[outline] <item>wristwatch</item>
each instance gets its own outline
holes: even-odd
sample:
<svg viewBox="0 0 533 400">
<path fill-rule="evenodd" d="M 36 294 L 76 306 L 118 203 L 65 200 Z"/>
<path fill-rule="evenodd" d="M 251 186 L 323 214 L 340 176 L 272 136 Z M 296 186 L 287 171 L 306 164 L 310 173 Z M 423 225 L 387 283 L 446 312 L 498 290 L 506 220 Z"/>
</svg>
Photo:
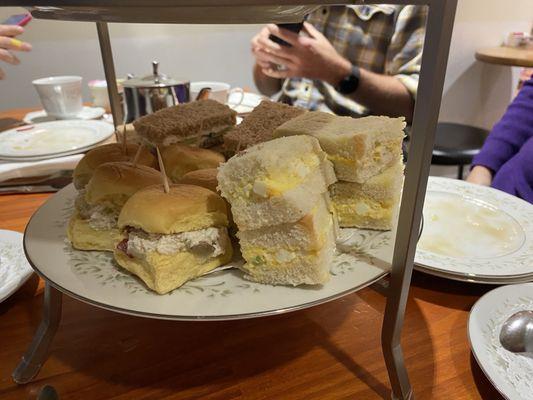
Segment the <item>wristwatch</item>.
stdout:
<svg viewBox="0 0 533 400">
<path fill-rule="evenodd" d="M 348 95 L 355 92 L 359 86 L 360 76 L 360 68 L 354 65 L 353 64 L 350 74 L 343 78 L 339 83 L 335 89 L 340 93 L 344 95 Z"/>
</svg>

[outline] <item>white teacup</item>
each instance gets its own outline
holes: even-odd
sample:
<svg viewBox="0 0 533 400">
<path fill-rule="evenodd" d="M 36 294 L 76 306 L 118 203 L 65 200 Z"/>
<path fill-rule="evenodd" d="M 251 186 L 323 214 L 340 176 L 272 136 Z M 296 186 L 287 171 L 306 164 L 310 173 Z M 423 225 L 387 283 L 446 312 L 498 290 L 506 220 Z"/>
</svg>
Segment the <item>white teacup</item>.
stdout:
<svg viewBox="0 0 533 400">
<path fill-rule="evenodd" d="M 236 93 L 240 94 L 239 100 L 236 102 L 232 102 L 231 105 L 234 106 L 238 105 L 242 103 L 244 99 L 244 92 L 242 88 L 235 88 L 231 89 L 231 86 L 227 83 L 223 82 L 203 81 L 199 81 L 197 82 L 191 82 L 190 87 L 190 96 L 191 100 L 195 100 L 197 96 L 201 89 L 206 88 L 210 88 L 211 90 L 209 95 L 209 99 L 212 99 L 220 102 L 226 104 L 230 95 Z"/>
<path fill-rule="evenodd" d="M 75 118 L 83 110 L 82 97 L 82 78 L 78 76 L 58 76 L 56 77 L 48 77 L 35 80 L 32 82 L 39 95 L 42 104 L 45 110 L 48 115 L 56 118 L 63 119 Z"/>
<path fill-rule="evenodd" d="M 111 109 L 110 108 L 109 98 L 107 88 L 107 84 L 105 80 L 91 80 L 88 84 L 92 99 L 92 105 L 96 107 L 102 107 L 107 110 Z"/>
</svg>

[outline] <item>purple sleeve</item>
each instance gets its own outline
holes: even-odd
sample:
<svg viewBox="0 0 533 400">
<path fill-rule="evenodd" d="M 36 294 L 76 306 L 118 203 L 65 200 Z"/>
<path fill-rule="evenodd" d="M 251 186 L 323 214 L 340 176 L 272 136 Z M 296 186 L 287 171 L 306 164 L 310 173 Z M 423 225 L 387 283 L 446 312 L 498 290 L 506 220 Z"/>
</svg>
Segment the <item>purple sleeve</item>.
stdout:
<svg viewBox="0 0 533 400">
<path fill-rule="evenodd" d="M 500 169 L 502 165 L 515 155 L 526 141 L 533 136 L 533 77 L 524 83 L 524 85 L 516 97 L 507 109 L 501 120 L 495 125 L 486 140 L 479 154 L 475 156 L 472 165 L 482 165 L 492 170 L 494 174 Z"/>
</svg>

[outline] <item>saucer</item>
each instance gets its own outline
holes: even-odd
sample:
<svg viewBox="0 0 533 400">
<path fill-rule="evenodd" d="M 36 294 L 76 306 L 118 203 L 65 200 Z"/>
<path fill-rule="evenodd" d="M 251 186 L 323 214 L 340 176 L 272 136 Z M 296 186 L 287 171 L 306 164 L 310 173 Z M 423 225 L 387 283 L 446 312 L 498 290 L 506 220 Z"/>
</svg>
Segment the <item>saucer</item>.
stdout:
<svg viewBox="0 0 533 400">
<path fill-rule="evenodd" d="M 59 118 L 48 116 L 45 110 L 38 110 L 40 111 L 31 112 L 25 115 L 22 121 L 28 124 L 32 124 L 60 120 Z M 84 106 L 81 112 L 77 116 L 76 118 L 68 118 L 70 119 L 74 119 L 89 120 L 101 118 L 105 113 L 105 109 L 101 107 L 96 107 Z"/>
</svg>

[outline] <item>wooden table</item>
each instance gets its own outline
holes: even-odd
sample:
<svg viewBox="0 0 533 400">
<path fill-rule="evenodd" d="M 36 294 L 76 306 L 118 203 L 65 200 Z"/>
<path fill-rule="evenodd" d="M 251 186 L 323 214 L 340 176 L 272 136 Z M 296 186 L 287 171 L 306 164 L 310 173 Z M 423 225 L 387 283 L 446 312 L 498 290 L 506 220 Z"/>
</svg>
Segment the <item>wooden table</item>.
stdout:
<svg viewBox="0 0 533 400">
<path fill-rule="evenodd" d="M 533 49 L 518 48 L 499 46 L 500 47 L 495 47 L 480 49 L 476 52 L 475 56 L 477 60 L 493 64 L 513 66 L 524 67 L 533 67 Z"/>
<path fill-rule="evenodd" d="M 293 400 L 390 399 L 388 376 L 381 352 L 380 334 L 385 298 L 370 288 L 321 306 L 280 316 L 229 322 L 173 322 L 128 316 L 96 308 L 64 295 L 62 323 L 51 347 L 51 354 L 35 381 L 24 386 L 17 386 L 10 376 L 34 334 L 41 317 L 42 284 L 35 275 L 21 290 L 0 305 L 0 399 L 32 399 L 45 384 L 54 386 L 62 399 L 289 399 Z M 415 272 L 406 312 L 403 345 L 407 366 L 417 399 L 467 400 L 478 399 L 502 399 L 484 376 L 470 352 L 466 329 L 469 310 L 478 298 L 492 287 L 449 281 Z M 48 194 L 0 195 L 0 229 L 23 231 L 30 216 L 47 198 Z"/>
</svg>

